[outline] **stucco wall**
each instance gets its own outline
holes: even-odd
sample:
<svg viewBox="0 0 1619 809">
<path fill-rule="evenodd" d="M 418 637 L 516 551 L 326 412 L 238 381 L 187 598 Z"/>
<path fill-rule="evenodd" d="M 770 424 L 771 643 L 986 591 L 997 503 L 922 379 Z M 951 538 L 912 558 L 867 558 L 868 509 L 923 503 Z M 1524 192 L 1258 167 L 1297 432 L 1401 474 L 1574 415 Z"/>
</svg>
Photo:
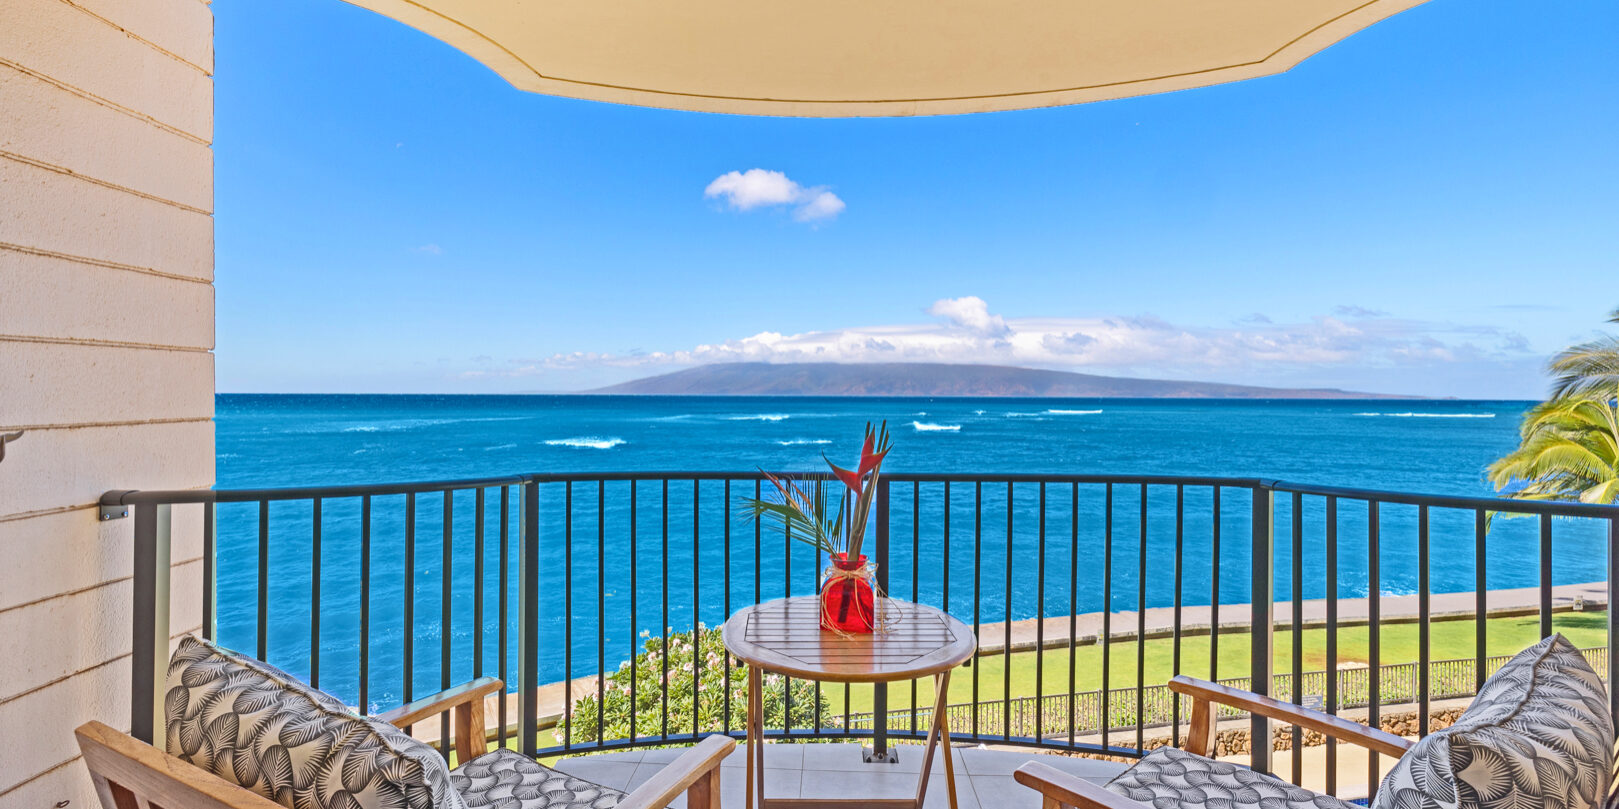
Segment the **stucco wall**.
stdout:
<svg viewBox="0 0 1619 809">
<path fill-rule="evenodd" d="M 132 519 L 100 523 L 94 502 L 106 489 L 207 487 L 213 480 L 212 13 L 205 0 L 0 0 L 0 432 L 26 430 L 0 463 L 0 807 L 96 807 L 71 731 L 91 718 L 128 728 Z M 172 627 L 177 634 L 200 626 L 201 512 L 195 507 L 175 509 Z"/>
</svg>

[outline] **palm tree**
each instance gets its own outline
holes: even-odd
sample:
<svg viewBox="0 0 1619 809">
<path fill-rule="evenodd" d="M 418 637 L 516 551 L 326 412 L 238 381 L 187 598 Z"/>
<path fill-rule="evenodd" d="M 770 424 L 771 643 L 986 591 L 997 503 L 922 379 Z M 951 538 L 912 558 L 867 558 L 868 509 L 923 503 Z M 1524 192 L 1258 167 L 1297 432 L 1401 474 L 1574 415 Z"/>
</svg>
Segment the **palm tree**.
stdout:
<svg viewBox="0 0 1619 809">
<path fill-rule="evenodd" d="M 1489 466 L 1488 471 L 1493 484 L 1511 498 L 1539 500 L 1574 500 L 1605 505 L 1619 500 L 1619 336 L 1607 335 L 1594 340 L 1567 348 L 1552 359 L 1549 370 L 1556 376 L 1551 399 L 1527 411 L 1520 428 L 1520 447 Z M 1619 308 L 1609 315 L 1609 323 L 1619 323 Z"/>
<path fill-rule="evenodd" d="M 1619 391 L 1619 336 L 1606 335 L 1595 340 L 1570 347 L 1556 356 L 1550 364 L 1550 369 L 1556 375 L 1552 398 L 1592 398 L 1601 401 L 1611 401 Z M 1619 308 L 1610 313 L 1607 323 L 1619 324 Z"/>
<path fill-rule="evenodd" d="M 1598 504 L 1614 503 L 1619 497 L 1619 409 L 1611 392 L 1605 399 L 1561 396 L 1538 405 L 1526 413 L 1521 429 L 1521 446 L 1489 466 L 1491 480 L 1499 491 L 1517 485 L 1505 494 L 1512 498 L 1532 500 L 1570 500 Z M 1619 392 L 1618 385 L 1594 389 Z"/>
</svg>

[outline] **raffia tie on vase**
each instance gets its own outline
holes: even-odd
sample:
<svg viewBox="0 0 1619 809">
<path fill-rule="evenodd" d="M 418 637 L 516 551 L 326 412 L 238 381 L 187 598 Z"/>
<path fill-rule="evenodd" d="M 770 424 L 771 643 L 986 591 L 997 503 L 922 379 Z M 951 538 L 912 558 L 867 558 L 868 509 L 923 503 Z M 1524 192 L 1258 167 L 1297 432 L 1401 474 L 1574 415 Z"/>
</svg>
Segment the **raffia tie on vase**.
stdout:
<svg viewBox="0 0 1619 809">
<path fill-rule="evenodd" d="M 863 634 L 886 632 L 891 625 L 892 615 L 886 604 L 887 598 L 875 581 L 876 564 L 864 560 L 863 555 L 858 565 L 847 567 L 831 564 L 824 569 L 822 583 L 822 596 L 819 600 L 821 628 L 845 637 Z M 869 608 L 857 594 L 862 585 L 872 593 Z M 844 593 L 837 606 L 832 606 L 827 595 L 836 592 Z M 852 631 L 844 627 L 858 627 Z"/>
</svg>

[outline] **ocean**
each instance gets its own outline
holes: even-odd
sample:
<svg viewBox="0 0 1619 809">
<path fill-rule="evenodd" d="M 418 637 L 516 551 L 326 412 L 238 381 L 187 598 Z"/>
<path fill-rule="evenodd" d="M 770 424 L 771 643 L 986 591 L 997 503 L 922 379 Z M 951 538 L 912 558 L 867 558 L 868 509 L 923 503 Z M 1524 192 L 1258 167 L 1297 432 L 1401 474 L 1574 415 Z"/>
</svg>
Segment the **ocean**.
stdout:
<svg viewBox="0 0 1619 809">
<path fill-rule="evenodd" d="M 1515 446 L 1518 420 L 1529 403 L 1506 401 L 1285 401 L 358 395 L 238 395 L 217 399 L 217 486 L 223 488 L 331 485 L 468 478 L 539 472 L 821 470 L 823 454 L 851 466 L 865 422 L 887 421 L 896 443 L 885 468 L 894 472 L 1006 472 L 1231 476 L 1437 494 L 1490 495 L 1484 466 Z M 789 570 L 779 537 L 753 559 L 753 530 L 739 508 L 752 486 L 736 486 L 728 527 L 721 482 L 670 487 L 668 559 L 662 556 L 663 488 L 643 482 L 631 514 L 627 482 L 608 483 L 599 514 L 596 483 L 574 486 L 571 561 L 563 549 L 565 489 L 559 484 L 542 489 L 541 681 L 596 673 L 598 658 L 614 669 L 647 634 L 722 623 L 727 596 L 733 608 L 753 598 L 757 562 L 762 597 L 813 592 L 814 550 L 796 549 Z M 1107 520 L 1103 486 L 1053 487 L 1047 493 L 1044 599 L 1039 574 L 1039 487 L 1004 485 L 955 485 L 946 503 L 942 484 L 896 484 L 889 589 L 986 622 L 1068 613 L 1100 610 Z M 420 646 L 412 667 L 418 694 L 438 688 L 443 497 L 432 494 L 416 504 L 414 622 L 405 627 L 403 497 L 377 498 L 373 512 L 370 691 L 373 708 L 398 702 L 406 633 Z M 322 503 L 321 686 L 352 700 L 357 690 L 359 507 L 354 499 Z M 296 673 L 307 672 L 310 643 L 310 506 L 307 502 L 271 506 L 270 660 Z M 1148 489 L 1147 582 L 1138 581 L 1140 489 L 1118 485 L 1113 499 L 1113 609 L 1134 609 L 1139 585 L 1150 606 L 1173 603 L 1175 487 Z M 218 624 L 222 642 L 251 650 L 256 639 L 257 507 L 249 504 L 219 507 Z M 494 621 L 472 627 L 473 501 L 469 492 L 454 502 L 451 639 L 458 646 L 455 679 L 471 674 L 465 643 L 482 631 L 488 669 L 494 670 Z M 1472 513 L 1433 512 L 1431 577 L 1433 592 L 1472 590 L 1475 575 Z M 1535 521 L 1502 519 L 1490 531 L 1486 572 L 1490 588 L 1533 586 L 1538 562 Z M 1183 601 L 1210 602 L 1212 490 L 1189 486 L 1184 492 Z M 1383 507 L 1380 590 L 1389 595 L 1416 591 L 1416 508 Z M 1244 489 L 1223 492 L 1220 601 L 1247 603 L 1248 497 Z M 1561 519 L 1555 529 L 1554 583 L 1602 580 L 1605 554 L 1600 526 Z M 1366 509 L 1347 500 L 1339 509 L 1339 593 L 1349 597 L 1366 594 Z M 1324 506 L 1312 497 L 1304 502 L 1306 598 L 1325 592 Z M 1291 502 L 1277 498 L 1277 570 L 1290 563 Z M 494 502 L 490 502 L 486 562 L 496 566 Z M 631 518 L 637 528 L 636 577 L 629 572 Z M 728 585 L 724 564 L 727 527 L 734 551 Z M 1289 576 L 1277 575 L 1277 597 L 1291 597 Z M 670 572 L 666 624 L 660 564 Z M 492 571 L 484 594 L 492 616 L 496 592 Z M 571 600 L 562 586 L 566 561 L 573 564 Z"/>
</svg>

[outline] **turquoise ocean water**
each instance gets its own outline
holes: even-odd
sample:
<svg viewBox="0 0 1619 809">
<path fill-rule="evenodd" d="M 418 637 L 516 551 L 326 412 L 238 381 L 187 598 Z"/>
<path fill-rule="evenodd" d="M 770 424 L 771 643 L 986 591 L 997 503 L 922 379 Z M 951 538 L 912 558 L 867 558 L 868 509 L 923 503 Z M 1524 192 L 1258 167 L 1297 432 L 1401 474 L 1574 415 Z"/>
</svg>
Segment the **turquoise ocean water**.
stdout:
<svg viewBox="0 0 1619 809">
<path fill-rule="evenodd" d="M 889 471 L 1255 476 L 1301 482 L 1442 494 L 1489 495 L 1484 466 L 1513 447 L 1524 402 L 1436 401 L 1232 401 L 520 396 L 220 395 L 217 410 L 218 487 L 234 488 L 454 479 L 534 472 L 818 470 L 823 452 L 850 464 L 865 422 L 887 420 L 896 436 Z M 631 513 L 628 483 L 609 483 L 598 509 L 596 484 L 574 486 L 571 559 L 565 549 L 567 491 L 558 484 L 542 490 L 541 680 L 586 675 L 624 660 L 644 634 L 723 622 L 726 605 L 814 590 L 814 549 L 795 549 L 790 568 L 778 534 L 755 560 L 753 531 L 736 507 L 752 487 L 734 487 L 728 527 L 723 484 L 679 482 L 667 494 L 670 525 L 667 558 L 663 551 L 664 490 L 656 483 L 641 483 Z M 1047 487 L 1044 580 L 1040 580 L 1040 488 L 1002 485 L 952 487 L 948 503 L 940 484 L 896 485 L 889 586 L 894 594 L 943 605 L 965 620 L 1019 618 L 1101 610 L 1108 518 L 1102 486 Z M 436 689 L 440 679 L 443 500 L 431 494 L 416 502 L 413 626 L 404 626 L 404 497 L 377 498 L 372 516 L 370 703 L 386 708 L 402 695 L 404 636 L 413 637 L 416 694 Z M 321 685 L 352 701 L 358 693 L 359 501 L 331 500 L 322 507 Z M 1149 488 L 1147 536 L 1140 535 L 1140 488 L 1120 485 L 1113 499 L 1113 608 L 1173 603 L 1176 489 Z M 308 672 L 311 641 L 310 508 L 307 502 L 271 506 L 269 658 L 295 672 Z M 466 492 L 454 499 L 451 526 L 452 680 L 469 677 L 472 637 L 484 634 L 486 671 L 496 669 L 496 501 L 486 503 L 486 622 L 473 626 L 474 500 Z M 251 650 L 256 640 L 257 506 L 220 506 L 218 635 L 228 645 Z M 1472 513 L 1433 512 L 1431 578 L 1434 592 L 1471 590 L 1476 570 Z M 1211 601 L 1212 491 L 1188 486 L 1184 495 L 1182 599 L 1191 605 Z M 1533 586 L 1538 560 L 1533 520 L 1499 520 L 1489 536 L 1486 573 L 1491 588 Z M 1248 602 L 1249 500 L 1244 489 L 1222 493 L 1220 602 Z M 1382 513 L 1381 592 L 1414 593 L 1417 581 L 1415 508 L 1386 506 Z M 1556 524 L 1553 569 L 1557 584 L 1601 580 L 1604 560 L 1600 527 L 1571 519 Z M 1366 594 L 1366 509 L 1345 501 L 1339 510 L 1339 590 L 1345 597 Z M 1303 503 L 1305 597 L 1325 593 L 1324 504 L 1310 497 Z M 1281 572 L 1291 563 L 1291 502 L 1277 498 L 1277 561 Z M 1149 561 L 1144 582 L 1136 573 L 1143 540 Z M 1286 572 L 1277 577 L 1277 597 L 1291 597 Z M 662 565 L 670 570 L 665 623 Z M 731 536 L 730 578 L 725 563 L 727 526 Z M 563 585 L 571 562 L 571 598 Z"/>
</svg>

